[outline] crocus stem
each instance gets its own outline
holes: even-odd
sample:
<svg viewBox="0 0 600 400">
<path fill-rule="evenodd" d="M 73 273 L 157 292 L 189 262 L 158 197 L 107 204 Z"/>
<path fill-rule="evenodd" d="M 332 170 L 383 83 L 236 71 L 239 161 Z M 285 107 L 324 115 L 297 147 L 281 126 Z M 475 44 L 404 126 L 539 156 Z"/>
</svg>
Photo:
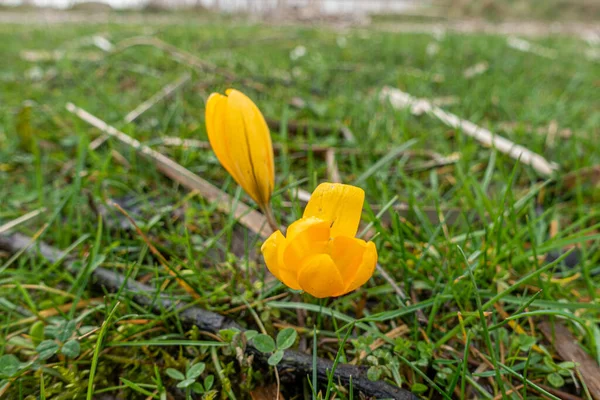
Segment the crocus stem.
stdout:
<svg viewBox="0 0 600 400">
<path fill-rule="evenodd" d="M 266 205 L 263 211 L 269 225 L 273 230 L 273 231 L 277 231 L 280 230 L 280 227 L 275 219 L 272 209 L 270 205 Z"/>
</svg>

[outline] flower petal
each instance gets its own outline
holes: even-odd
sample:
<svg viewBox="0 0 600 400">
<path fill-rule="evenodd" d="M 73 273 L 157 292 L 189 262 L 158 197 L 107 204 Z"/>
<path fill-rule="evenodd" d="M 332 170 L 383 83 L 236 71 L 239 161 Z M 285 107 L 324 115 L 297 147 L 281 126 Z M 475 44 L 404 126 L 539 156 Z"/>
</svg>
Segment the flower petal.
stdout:
<svg viewBox="0 0 600 400">
<path fill-rule="evenodd" d="M 313 217 L 311 218 L 303 218 L 290 225 L 288 229 L 287 240 L 287 245 L 283 254 L 283 259 L 286 269 L 298 272 L 301 265 L 307 257 L 320 253 L 325 253 L 330 236 L 329 222 Z"/>
<path fill-rule="evenodd" d="M 297 281 L 297 272 L 286 269 L 283 259 L 283 253 L 287 245 L 287 241 L 280 231 L 276 231 L 265 241 L 261 247 L 261 251 L 265 260 L 265 263 L 270 272 L 279 280 L 287 286 L 295 290 L 300 290 L 300 287 Z"/>
<path fill-rule="evenodd" d="M 330 234 L 329 225 L 327 221 L 314 217 L 309 217 L 307 218 L 302 218 L 292 223 L 287 229 L 286 236 L 288 239 L 292 239 L 299 234 L 309 230 L 314 234 L 315 239 L 322 240 L 329 240 Z"/>
<path fill-rule="evenodd" d="M 330 243 L 330 254 L 339 271 L 346 286 L 350 285 L 354 280 L 365 253 L 367 246 L 366 241 L 352 237 L 342 236 L 337 236 L 332 239 Z"/>
<path fill-rule="evenodd" d="M 272 144 L 269 129 L 263 116 L 257 106 L 246 96 L 237 90 L 227 89 L 228 101 L 226 123 L 231 145 L 229 149 L 231 161 L 233 160 L 244 183 L 238 182 L 259 205 L 263 206 L 268 204 L 274 185 L 274 161 Z"/>
<path fill-rule="evenodd" d="M 261 251 L 265 260 L 265 263 L 269 271 L 276 277 L 281 280 L 279 274 L 280 266 L 283 262 L 280 262 L 280 251 L 285 245 L 285 238 L 280 231 L 277 231 L 272 234 L 269 237 L 263 244 L 261 247 Z"/>
<path fill-rule="evenodd" d="M 355 276 L 351 283 L 347 286 L 344 292 L 345 293 L 351 292 L 366 283 L 372 276 L 376 267 L 378 255 L 377 254 L 377 250 L 375 244 L 372 242 L 367 242 L 364 254 L 361 262 L 358 268 Z"/>
<path fill-rule="evenodd" d="M 308 293 L 318 298 L 337 296 L 341 294 L 344 290 L 344 285 L 340 274 L 336 266 L 328 254 L 319 254 L 310 257 L 305 260 L 302 265 L 299 273 L 298 280 L 301 288 Z"/>
<path fill-rule="evenodd" d="M 352 237 L 356 235 L 361 217 L 365 194 L 362 189 L 354 186 L 334 183 L 322 183 L 314 191 L 304 211 L 303 217 L 309 217 L 313 216 L 328 221 L 331 225 L 331 237 L 343 235 Z"/>
<path fill-rule="evenodd" d="M 238 181 L 239 177 L 234 176 L 234 170 L 228 149 L 229 143 L 227 132 L 224 124 L 228 101 L 227 97 L 219 93 L 212 93 L 209 97 L 207 102 L 205 115 L 208 138 L 212 148 L 217 158 L 223 167 Z"/>
</svg>

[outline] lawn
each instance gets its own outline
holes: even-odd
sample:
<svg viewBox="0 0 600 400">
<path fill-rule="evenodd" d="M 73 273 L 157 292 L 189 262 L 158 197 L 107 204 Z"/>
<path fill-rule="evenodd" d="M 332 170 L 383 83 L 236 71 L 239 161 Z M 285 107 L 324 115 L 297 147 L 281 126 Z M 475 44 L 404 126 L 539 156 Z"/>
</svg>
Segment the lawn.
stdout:
<svg viewBox="0 0 600 400">
<path fill-rule="evenodd" d="M 599 89 L 600 64 L 591 56 L 594 46 L 575 36 L 523 38 L 548 52 L 524 52 L 507 45 L 507 36 L 445 32 L 395 33 L 382 28 L 262 24 L 236 17 L 176 14 L 174 18 L 130 23 L 0 24 L 0 397 L 14 399 L 133 398 L 274 399 L 278 384 L 284 398 L 547 398 L 597 398 L 600 351 L 600 202 Z M 252 98 L 270 123 L 275 152 L 276 186 L 272 204 L 276 219 L 284 227 L 303 216 L 302 192 L 312 192 L 319 183 L 336 179 L 364 188 L 366 197 L 360 233 L 377 243 L 380 268 L 364 286 L 345 296 L 320 300 L 285 287 L 268 272 L 260 252 L 262 228 L 248 221 L 246 206 L 257 207 L 220 165 L 207 143 L 204 113 L 208 94 L 236 88 Z M 386 85 L 434 103 L 446 111 L 504 137 L 559 165 L 550 177 L 429 115 L 396 108 L 380 96 Z M 103 133 L 81 117 L 83 110 L 172 160 L 229 195 L 215 202 L 209 192 L 185 179 L 114 137 L 98 142 Z M 275 352 L 265 334 L 287 349 L 276 369 L 266 360 Z M 168 86 L 169 94 L 135 115 L 130 112 Z M 576 357 L 567 348 L 572 342 L 580 350 Z"/>
</svg>

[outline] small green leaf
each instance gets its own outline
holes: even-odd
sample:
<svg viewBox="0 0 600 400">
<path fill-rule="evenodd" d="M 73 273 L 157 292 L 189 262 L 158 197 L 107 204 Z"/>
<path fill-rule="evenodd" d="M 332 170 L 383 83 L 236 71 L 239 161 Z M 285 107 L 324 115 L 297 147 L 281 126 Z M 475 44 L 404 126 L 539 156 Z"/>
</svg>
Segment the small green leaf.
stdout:
<svg viewBox="0 0 600 400">
<path fill-rule="evenodd" d="M 34 346 L 38 346 L 44 339 L 44 330 L 45 332 L 44 323 L 41 321 L 37 321 L 30 327 L 29 334 L 31 338 L 32 342 Z"/>
<path fill-rule="evenodd" d="M 31 350 L 35 349 L 35 347 L 31 339 L 29 339 L 23 336 L 13 336 L 5 343 L 8 345 L 13 345 L 17 347 L 21 347 L 24 349 L 31 349 Z"/>
<path fill-rule="evenodd" d="M 545 367 L 546 367 L 544 372 L 549 372 L 554 371 L 557 369 L 557 365 L 554 362 L 551 357 L 547 356 L 545 358 L 544 356 L 543 363 Z"/>
<path fill-rule="evenodd" d="M 174 379 L 179 380 L 185 380 L 185 376 L 179 371 L 175 369 L 171 368 L 167 368 L 166 372 L 168 376 L 169 376 Z"/>
<path fill-rule="evenodd" d="M 177 384 L 177 387 L 180 388 L 186 388 L 191 385 L 195 382 L 195 379 L 185 379 Z"/>
<path fill-rule="evenodd" d="M 258 333 L 257 331 L 253 330 L 248 330 L 244 332 L 244 336 L 245 335 L 247 341 L 251 341 Z"/>
<path fill-rule="evenodd" d="M 375 382 L 375 381 L 379 381 L 382 374 L 382 369 L 376 366 L 371 366 L 367 371 L 367 376 L 369 380 Z"/>
<path fill-rule="evenodd" d="M 66 321 L 62 323 L 60 327 L 56 337 L 60 342 L 64 342 L 68 340 L 73 334 L 75 331 L 77 323 L 74 319 L 70 321 Z"/>
<path fill-rule="evenodd" d="M 524 352 L 528 352 L 531 348 L 532 346 L 536 344 L 536 339 L 537 338 L 526 335 L 520 335 L 518 339 L 519 345 L 519 349 Z"/>
<path fill-rule="evenodd" d="M 212 388 L 214 381 L 214 376 L 212 375 L 208 375 L 204 380 L 204 385 L 203 385 L 205 390 L 208 391 Z"/>
<path fill-rule="evenodd" d="M 560 374 L 556 373 L 552 373 L 547 376 L 547 378 L 548 382 L 553 386 L 557 388 L 564 386 L 565 382 L 563 378 Z"/>
<path fill-rule="evenodd" d="M 198 382 L 195 382 L 191 387 L 191 388 L 194 393 L 201 394 L 206 393 L 202 384 Z"/>
<path fill-rule="evenodd" d="M 558 373 L 559 374 L 564 377 L 569 377 L 573 376 L 573 372 L 567 369 L 562 369 L 557 371 Z"/>
<path fill-rule="evenodd" d="M 224 329 L 219 331 L 219 336 L 226 342 L 230 343 L 233 339 L 234 336 L 238 333 L 240 333 L 238 329 L 231 328 L 233 329 Z"/>
<path fill-rule="evenodd" d="M 426 358 L 421 358 L 415 362 L 415 365 L 422 367 L 427 367 L 429 364 L 429 360 Z"/>
<path fill-rule="evenodd" d="M 428 389 L 429 388 L 425 385 L 421 383 L 416 383 L 411 386 L 411 392 L 412 392 L 416 394 L 420 394 L 426 392 Z"/>
<path fill-rule="evenodd" d="M 61 353 L 70 358 L 76 358 L 80 353 L 80 344 L 77 340 L 73 339 L 66 342 L 63 346 L 61 350 Z"/>
<path fill-rule="evenodd" d="M 263 353 L 269 353 L 275 351 L 275 341 L 270 336 L 263 334 L 259 334 L 253 338 L 253 343 L 257 350 Z"/>
<path fill-rule="evenodd" d="M 189 379 L 195 379 L 202 374 L 205 369 L 205 364 L 203 363 L 199 363 L 190 367 L 186 374 L 186 378 Z"/>
<path fill-rule="evenodd" d="M 51 340 L 44 340 L 36 347 L 36 351 L 39 355 L 40 360 L 45 360 L 51 357 L 56 354 L 59 349 L 59 345 L 55 341 Z"/>
<path fill-rule="evenodd" d="M 290 347 L 294 344 L 297 337 L 297 332 L 292 328 L 284 328 L 277 336 L 277 349 L 286 349 Z"/>
<path fill-rule="evenodd" d="M 571 370 L 575 369 L 576 363 L 571 361 L 566 361 L 558 364 L 558 367 Z"/>
<path fill-rule="evenodd" d="M 278 350 L 271 355 L 268 360 L 268 364 L 272 366 L 276 366 L 282 359 L 284 355 L 284 351 L 280 349 L 281 350 Z"/>
<path fill-rule="evenodd" d="M 9 378 L 16 374 L 20 368 L 21 364 L 17 357 L 11 354 L 7 354 L 0 357 L 0 377 Z"/>
</svg>

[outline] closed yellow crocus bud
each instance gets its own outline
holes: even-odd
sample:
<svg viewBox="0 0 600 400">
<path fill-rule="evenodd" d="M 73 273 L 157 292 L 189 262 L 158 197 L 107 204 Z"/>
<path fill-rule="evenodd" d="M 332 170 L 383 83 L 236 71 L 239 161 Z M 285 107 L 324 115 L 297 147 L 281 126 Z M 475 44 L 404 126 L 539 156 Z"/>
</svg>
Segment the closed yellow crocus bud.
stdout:
<svg viewBox="0 0 600 400">
<path fill-rule="evenodd" d="M 364 190 L 350 185 L 323 183 L 316 188 L 307 204 L 302 218 L 290 225 L 285 236 L 279 231 L 274 232 L 265 242 L 261 248 L 267 267 L 273 275 L 290 288 L 304 291 L 318 298 L 341 296 L 356 289 L 368 281 L 373 274 L 377 261 L 377 251 L 374 243 L 355 238 L 361 217 L 364 198 Z"/>
<path fill-rule="evenodd" d="M 220 163 L 252 199 L 265 211 L 270 211 L 269 203 L 274 186 L 274 159 L 270 131 L 262 114 L 256 105 L 245 94 L 233 89 L 227 89 L 225 95 L 217 93 L 211 94 L 207 102 L 206 111 L 206 124 L 209 141 L 214 152 Z"/>
</svg>

